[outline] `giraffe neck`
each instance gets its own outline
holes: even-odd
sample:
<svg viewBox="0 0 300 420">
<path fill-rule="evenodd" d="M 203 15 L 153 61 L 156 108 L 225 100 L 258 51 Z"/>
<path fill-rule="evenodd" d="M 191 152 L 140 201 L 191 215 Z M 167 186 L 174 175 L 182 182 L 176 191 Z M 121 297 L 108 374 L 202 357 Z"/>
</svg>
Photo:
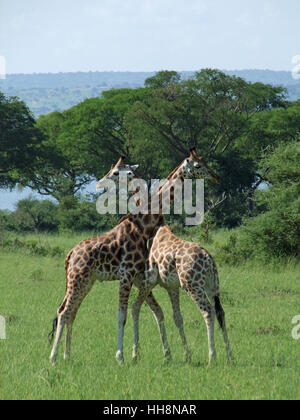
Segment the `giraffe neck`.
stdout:
<svg viewBox="0 0 300 420">
<path fill-rule="evenodd" d="M 143 233 L 144 236 L 148 238 L 152 235 L 154 230 L 158 225 L 162 225 L 165 223 L 163 216 L 164 204 L 169 206 L 174 200 L 174 183 L 178 180 L 183 181 L 184 177 L 184 171 L 181 164 L 180 166 L 174 169 L 167 178 L 157 191 L 152 194 L 149 199 L 147 204 L 148 208 L 146 209 L 141 208 L 142 212 L 135 215 L 131 214 L 129 216 L 131 220 L 135 222 Z"/>
<path fill-rule="evenodd" d="M 162 205 L 164 200 L 170 197 L 170 204 L 173 203 L 175 190 L 177 185 L 181 188 L 185 175 L 185 171 L 182 165 L 180 165 L 172 171 L 163 183 L 155 193 L 151 197 L 151 201 L 159 199 L 159 211 L 161 215 L 163 213 L 163 209 Z"/>
</svg>

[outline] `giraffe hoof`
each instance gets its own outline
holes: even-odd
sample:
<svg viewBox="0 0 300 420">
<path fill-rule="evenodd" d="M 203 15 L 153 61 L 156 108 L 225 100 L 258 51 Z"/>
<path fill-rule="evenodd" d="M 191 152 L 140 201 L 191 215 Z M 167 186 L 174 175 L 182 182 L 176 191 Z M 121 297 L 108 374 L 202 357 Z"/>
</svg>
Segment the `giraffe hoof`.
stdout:
<svg viewBox="0 0 300 420">
<path fill-rule="evenodd" d="M 209 361 L 207 368 L 212 368 L 216 366 L 217 364 L 217 360 L 214 356 L 214 358 L 211 358 Z"/>
<path fill-rule="evenodd" d="M 233 355 L 230 355 L 227 359 L 227 364 L 230 366 L 235 366 L 236 364 L 235 357 L 234 359 Z"/>
<path fill-rule="evenodd" d="M 121 351 L 117 351 L 116 355 L 116 359 L 119 365 L 123 365 L 124 363 L 124 359 L 123 355 Z"/>
<path fill-rule="evenodd" d="M 50 358 L 50 363 L 51 365 L 55 365 L 57 357 L 55 356 L 57 355 L 51 355 Z"/>
<path fill-rule="evenodd" d="M 138 356 L 137 355 L 133 355 L 132 358 L 132 362 L 133 364 L 137 364 L 138 360 Z"/>
<path fill-rule="evenodd" d="M 187 363 L 191 363 L 192 361 L 192 355 L 191 351 L 187 351 L 185 354 L 185 362 Z"/>
<path fill-rule="evenodd" d="M 139 347 L 138 345 L 134 345 L 133 347 L 132 354 L 132 362 L 135 363 L 138 361 L 139 355 Z"/>
<path fill-rule="evenodd" d="M 172 356 L 170 350 L 168 350 L 167 352 L 166 350 L 164 357 L 165 355 L 165 360 L 166 362 L 170 362 L 172 360 Z"/>
</svg>

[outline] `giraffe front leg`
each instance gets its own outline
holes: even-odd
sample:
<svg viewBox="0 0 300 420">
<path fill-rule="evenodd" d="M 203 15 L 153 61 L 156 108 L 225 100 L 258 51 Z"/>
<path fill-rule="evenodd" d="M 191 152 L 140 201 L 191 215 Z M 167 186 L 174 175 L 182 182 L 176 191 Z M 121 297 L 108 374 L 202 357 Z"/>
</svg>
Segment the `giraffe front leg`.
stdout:
<svg viewBox="0 0 300 420">
<path fill-rule="evenodd" d="M 132 305 L 132 314 L 133 320 L 134 334 L 134 338 L 132 354 L 132 359 L 134 363 L 137 359 L 138 355 L 139 339 L 139 316 L 141 307 L 151 289 L 146 286 L 146 282 L 144 282 L 142 286 L 139 287 L 139 294 L 137 298 Z"/>
<path fill-rule="evenodd" d="M 119 291 L 119 300 L 118 323 L 118 342 L 117 346 L 116 359 L 119 364 L 123 364 L 124 362 L 123 350 L 124 330 L 127 318 L 128 301 L 132 285 L 132 280 L 126 278 L 121 281 Z"/>
</svg>

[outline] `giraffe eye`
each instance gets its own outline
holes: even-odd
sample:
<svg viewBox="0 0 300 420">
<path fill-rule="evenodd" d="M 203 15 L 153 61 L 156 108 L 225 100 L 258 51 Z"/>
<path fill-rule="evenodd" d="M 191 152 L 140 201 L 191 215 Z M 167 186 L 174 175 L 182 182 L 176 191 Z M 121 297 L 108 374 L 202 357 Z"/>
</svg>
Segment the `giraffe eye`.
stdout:
<svg viewBox="0 0 300 420">
<path fill-rule="evenodd" d="M 116 171 L 112 174 L 118 176 L 119 175 L 119 171 Z"/>
</svg>

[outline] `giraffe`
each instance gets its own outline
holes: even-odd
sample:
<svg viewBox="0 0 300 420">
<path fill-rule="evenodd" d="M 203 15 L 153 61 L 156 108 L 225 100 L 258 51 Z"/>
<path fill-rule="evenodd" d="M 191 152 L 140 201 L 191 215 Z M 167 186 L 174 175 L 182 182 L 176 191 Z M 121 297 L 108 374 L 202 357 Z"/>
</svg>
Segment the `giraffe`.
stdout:
<svg viewBox="0 0 300 420">
<path fill-rule="evenodd" d="M 215 313 L 221 329 L 226 348 L 228 363 L 233 360 L 227 333 L 225 319 L 225 314 L 220 301 L 219 279 L 216 265 L 211 255 L 199 244 L 182 240 L 174 235 L 169 227 L 163 222 L 156 227 L 150 240 L 151 245 L 149 254 L 148 267 L 139 288 L 139 295 L 132 307 L 132 312 L 134 324 L 134 340 L 132 356 L 135 360 L 138 354 L 139 336 L 139 315 L 141 306 L 147 295 L 158 284 L 167 290 L 172 305 L 174 322 L 178 329 L 184 347 L 186 360 L 191 361 L 191 352 L 188 346 L 183 325 L 183 319 L 180 309 L 180 287 L 184 289 L 195 303 L 202 313 L 207 327 L 209 356 L 209 364 L 216 358 L 214 338 L 214 321 Z M 183 176 L 185 178 L 195 175 L 184 162 L 173 174 L 167 181 Z M 194 165 L 206 165 L 204 159 L 198 156 L 194 148 L 188 161 Z M 168 188 L 168 182 L 160 189 Z M 216 177 L 212 178 L 217 181 Z"/>
<path fill-rule="evenodd" d="M 65 277 L 66 281 L 65 296 L 57 311 L 57 315 L 53 321 L 52 330 L 49 335 L 50 341 L 52 343 L 56 331 L 55 339 L 49 361 L 54 364 L 57 357 L 59 345 L 65 325 L 67 330 L 66 335 L 64 358 L 68 359 L 70 355 L 72 328 L 76 315 L 81 303 L 92 287 L 96 280 L 105 281 L 120 280 L 119 297 L 118 330 L 118 343 L 116 357 L 119 364 L 123 363 L 123 337 L 127 314 L 128 297 L 132 286 L 133 280 L 144 274 L 147 235 L 140 231 L 140 227 L 128 219 L 103 235 L 82 241 L 75 246 L 68 254 L 65 260 Z M 119 172 L 124 172 L 129 180 L 134 177 L 138 165 L 124 165 L 124 157 L 121 157 L 116 165 L 112 165 L 108 173 L 97 185 L 97 189 L 101 189 L 101 181 L 108 179 L 113 180 L 118 188 Z M 146 300 L 152 311 L 160 329 L 161 336 L 164 337 L 165 332 L 163 312 L 151 292 Z M 148 228 L 151 233 L 151 224 Z M 153 219 L 153 229 L 155 224 Z"/>
<path fill-rule="evenodd" d="M 184 289 L 200 310 L 206 323 L 208 336 L 209 364 L 216 358 L 214 338 L 214 321 L 215 313 L 222 331 L 226 349 L 228 362 L 232 362 L 233 358 L 227 334 L 225 320 L 225 314 L 220 301 L 219 279 L 216 265 L 211 255 L 199 244 L 183 240 L 175 236 L 167 224 L 155 228 L 151 242 L 148 266 L 143 282 L 140 286 L 138 296 L 132 306 L 132 312 L 134 323 L 134 334 L 133 357 L 137 357 L 139 338 L 139 313 L 142 304 L 149 292 L 158 284 L 167 290 L 172 304 L 174 322 L 178 329 L 184 347 L 186 360 L 191 360 L 191 352 L 188 346 L 183 327 L 183 318 L 180 309 L 180 288 Z"/>
<path fill-rule="evenodd" d="M 53 327 L 49 336 L 52 341 L 56 330 L 55 338 L 49 361 L 54 364 L 57 357 L 59 345 L 65 324 L 67 329 L 64 356 L 67 360 L 70 356 L 72 326 L 81 303 L 92 287 L 96 280 L 103 281 L 119 280 L 118 340 L 116 358 L 120 364 L 124 362 L 123 351 L 123 345 L 124 329 L 127 317 L 128 300 L 133 283 L 139 288 L 144 276 L 147 253 L 147 243 L 156 227 L 163 222 L 161 212 L 154 214 L 148 213 L 146 214 L 129 214 L 121 219 L 120 223 L 108 232 L 102 235 L 82 241 L 78 244 L 68 253 L 65 262 L 66 289 L 64 298 L 57 311 L 57 315 L 53 322 Z M 158 324 L 166 357 L 169 357 L 169 349 L 166 336 L 163 313 L 150 290 L 144 300 L 149 304 Z M 216 180 L 216 177 L 204 162 L 196 168 L 186 158 L 180 168 L 186 168 L 185 172 L 194 173 L 195 177 L 209 177 Z M 118 162 L 98 184 L 98 188 L 101 188 L 101 182 L 109 179 L 116 178 L 116 173 L 124 168 L 124 158 L 120 158 Z M 175 170 L 168 176 L 174 180 L 174 173 L 183 176 L 181 172 Z M 162 196 L 159 191 L 158 196 Z"/>
</svg>

